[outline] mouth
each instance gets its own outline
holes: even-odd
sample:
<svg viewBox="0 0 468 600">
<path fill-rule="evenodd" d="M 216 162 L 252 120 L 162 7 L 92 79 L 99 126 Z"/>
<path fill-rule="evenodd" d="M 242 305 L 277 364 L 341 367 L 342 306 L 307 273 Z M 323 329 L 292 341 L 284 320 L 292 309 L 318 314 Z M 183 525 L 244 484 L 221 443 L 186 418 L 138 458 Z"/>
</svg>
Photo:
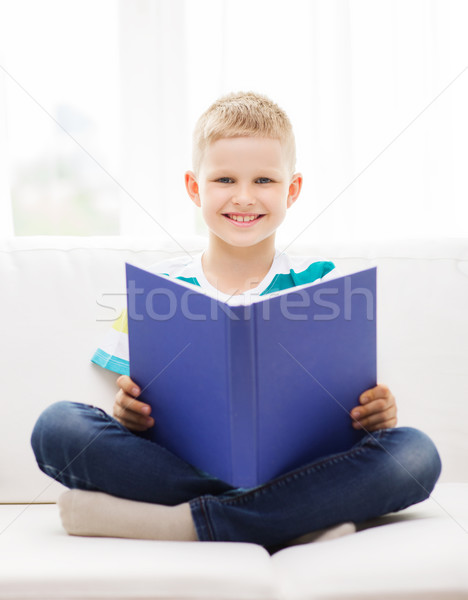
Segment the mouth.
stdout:
<svg viewBox="0 0 468 600">
<path fill-rule="evenodd" d="M 239 223 L 250 223 L 258 220 L 262 218 L 265 214 L 251 214 L 229 213 L 225 213 L 222 215 L 234 222 Z"/>
</svg>

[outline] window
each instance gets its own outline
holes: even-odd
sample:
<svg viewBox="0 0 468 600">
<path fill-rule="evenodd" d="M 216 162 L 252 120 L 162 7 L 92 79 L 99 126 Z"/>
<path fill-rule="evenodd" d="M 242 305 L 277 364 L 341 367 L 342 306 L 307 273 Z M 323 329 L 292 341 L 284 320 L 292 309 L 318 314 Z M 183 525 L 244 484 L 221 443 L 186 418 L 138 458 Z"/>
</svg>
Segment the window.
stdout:
<svg viewBox="0 0 468 600">
<path fill-rule="evenodd" d="M 253 89 L 269 95 L 287 111 L 294 125 L 298 149 L 298 168 L 304 175 L 304 189 L 280 230 L 283 240 L 352 240 L 468 236 L 468 111 L 468 37 L 464 28 L 468 18 L 468 3 L 463 0 L 379 0 L 328 1 L 284 0 L 80 0 L 8 0 L 0 15 L 0 65 L 0 112 L 0 191 L 12 200 L 0 208 L 0 231 L 24 234 L 122 234 L 170 237 L 207 232 L 199 213 L 186 196 L 182 175 L 190 165 L 190 137 L 197 117 L 217 96 L 232 91 Z"/>
<path fill-rule="evenodd" d="M 117 173 L 119 161 L 120 129 L 120 102 L 118 36 L 118 3 L 112 0 L 80 1 L 45 0 L 40 3 L 20 0 L 5 2 L 1 19 L 1 52 L 3 101 L 0 105 L 4 111 L 2 118 L 6 121 L 3 153 L 9 158 L 7 178 L 11 201 L 11 213 L 15 233 L 19 235 L 54 234 L 68 235 L 119 234 L 119 207 L 118 188 L 106 171 Z"/>
</svg>

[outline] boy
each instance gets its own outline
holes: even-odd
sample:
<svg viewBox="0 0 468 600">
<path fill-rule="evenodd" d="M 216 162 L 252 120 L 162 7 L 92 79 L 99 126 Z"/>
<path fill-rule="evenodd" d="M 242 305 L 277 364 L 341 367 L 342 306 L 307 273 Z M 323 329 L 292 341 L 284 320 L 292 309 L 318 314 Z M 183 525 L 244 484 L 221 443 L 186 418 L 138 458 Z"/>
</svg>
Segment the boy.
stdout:
<svg viewBox="0 0 468 600">
<path fill-rule="evenodd" d="M 140 391 L 128 376 L 128 343 L 126 337 L 126 320 L 124 314 L 92 360 L 120 374 L 113 419 L 102 410 L 82 404 L 63 402 L 52 405 L 41 416 L 32 434 L 32 444 L 40 469 L 72 489 L 61 496 L 59 503 L 63 525 L 70 534 L 127 537 L 165 540 L 242 541 L 276 547 L 305 534 L 349 523 L 336 534 L 352 531 L 354 523 L 404 508 L 428 497 L 440 473 L 440 460 L 433 442 L 424 434 L 412 428 L 396 428 L 396 403 L 388 387 L 380 385 L 363 392 L 350 416 L 355 428 L 365 427 L 367 435 L 349 451 L 321 459 L 253 489 L 238 489 L 192 467 L 163 448 L 132 434 L 155 424 L 150 407 L 137 399 Z M 259 94 L 238 94 L 221 98 L 200 117 L 194 135 L 193 170 L 185 174 L 187 193 L 200 209 L 210 232 L 206 251 L 193 259 L 175 259 L 156 266 L 155 271 L 190 281 L 232 303 L 333 276 L 333 263 L 290 258 L 275 250 L 275 232 L 301 191 L 302 176 L 295 172 L 295 148 L 293 132 L 287 116 L 277 105 Z"/>
</svg>

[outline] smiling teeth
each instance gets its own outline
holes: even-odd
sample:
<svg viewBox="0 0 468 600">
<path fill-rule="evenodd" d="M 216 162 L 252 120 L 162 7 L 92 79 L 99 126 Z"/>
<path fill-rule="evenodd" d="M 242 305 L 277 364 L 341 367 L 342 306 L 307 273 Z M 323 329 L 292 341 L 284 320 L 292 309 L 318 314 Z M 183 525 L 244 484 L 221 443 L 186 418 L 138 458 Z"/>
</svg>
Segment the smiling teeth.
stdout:
<svg viewBox="0 0 468 600">
<path fill-rule="evenodd" d="M 251 221 L 257 218 L 258 218 L 259 215 L 255 216 L 246 216 L 244 217 L 236 215 L 228 215 L 229 218 L 240 222 L 246 222 Z"/>
</svg>

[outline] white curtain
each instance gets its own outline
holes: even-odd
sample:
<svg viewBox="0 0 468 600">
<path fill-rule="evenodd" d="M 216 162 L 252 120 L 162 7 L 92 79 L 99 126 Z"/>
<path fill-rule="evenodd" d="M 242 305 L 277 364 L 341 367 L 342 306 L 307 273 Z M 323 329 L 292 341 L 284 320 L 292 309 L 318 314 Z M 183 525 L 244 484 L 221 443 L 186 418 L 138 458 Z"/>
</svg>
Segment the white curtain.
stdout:
<svg viewBox="0 0 468 600">
<path fill-rule="evenodd" d="M 193 212 L 186 199 L 183 175 L 190 163 L 188 111 L 187 51 L 185 25 L 186 9 L 184 1 L 146 0 L 136 2 L 121 0 L 120 5 L 121 72 L 122 122 L 122 166 L 120 177 L 126 192 L 121 191 L 122 223 L 122 233 L 135 235 L 176 236 L 193 233 Z"/>
<path fill-rule="evenodd" d="M 5 74 L 0 67 L 0 237 L 7 237 L 13 235 L 13 221 L 11 204 L 9 186 L 9 161 L 7 133 L 6 91 Z M 2 36 L 2 25 L 0 22 L 0 65 L 3 65 L 3 51 L 1 42 Z"/>
<path fill-rule="evenodd" d="M 295 128 L 298 150 L 298 169 L 305 175 L 304 191 L 282 226 L 281 240 L 335 240 L 468 235 L 468 146 L 468 71 L 464 71 L 468 55 L 468 2 L 450 0 L 186 0 L 121 0 L 121 47 L 124 108 L 126 180 L 138 200 L 171 235 L 191 230 L 194 222 L 202 232 L 203 228 L 183 189 L 183 171 L 190 166 L 190 136 L 197 116 L 220 94 L 236 90 L 255 90 L 269 95 L 288 112 Z M 143 211 L 127 200 L 125 232 L 158 231 L 158 226 Z"/>
<path fill-rule="evenodd" d="M 238 90 L 255 90 L 269 95 L 287 111 L 295 129 L 298 152 L 298 168 L 306 178 L 301 198 L 290 210 L 279 237 L 284 241 L 372 239 L 401 237 L 468 236 L 468 70 L 467 1 L 454 0 L 119 0 L 119 55 L 114 58 L 120 69 L 120 92 L 121 136 L 116 145 L 120 154 L 120 168 L 113 157 L 88 146 L 85 138 L 78 140 L 112 175 L 121 200 L 121 233 L 165 238 L 205 231 L 199 212 L 190 202 L 183 187 L 183 172 L 190 167 L 191 135 L 197 117 L 220 94 Z M 97 24 L 92 2 L 71 1 L 60 11 L 53 2 L 34 4 L 34 28 L 46 32 L 52 22 L 55 31 L 63 25 L 70 8 L 82 15 L 83 41 L 86 45 L 86 23 Z M 3 74 L 0 70 L 0 233 L 11 233 L 11 204 L 8 193 L 8 166 Z M 59 49 L 64 59 L 74 56 L 68 79 L 79 89 L 94 87 L 90 65 L 76 68 L 76 48 L 67 48 L 67 36 L 61 36 Z M 26 69 L 32 48 L 26 48 L 20 80 L 34 96 L 40 85 L 32 85 Z M 2 0 L 1 27 L 9 27 L 8 9 L 16 0 Z M 98 19 L 104 33 L 116 27 L 112 19 L 104 20 L 101 9 Z M 38 99 L 53 107 L 55 101 L 42 90 Z M 39 72 L 47 75 L 47 61 L 41 61 Z M 77 110 L 82 95 L 74 94 Z M 91 92 L 86 94 L 86 103 L 94 98 Z M 26 0 L 21 0 L 27 20 Z M 46 33 L 40 43 L 47 44 Z"/>
</svg>

